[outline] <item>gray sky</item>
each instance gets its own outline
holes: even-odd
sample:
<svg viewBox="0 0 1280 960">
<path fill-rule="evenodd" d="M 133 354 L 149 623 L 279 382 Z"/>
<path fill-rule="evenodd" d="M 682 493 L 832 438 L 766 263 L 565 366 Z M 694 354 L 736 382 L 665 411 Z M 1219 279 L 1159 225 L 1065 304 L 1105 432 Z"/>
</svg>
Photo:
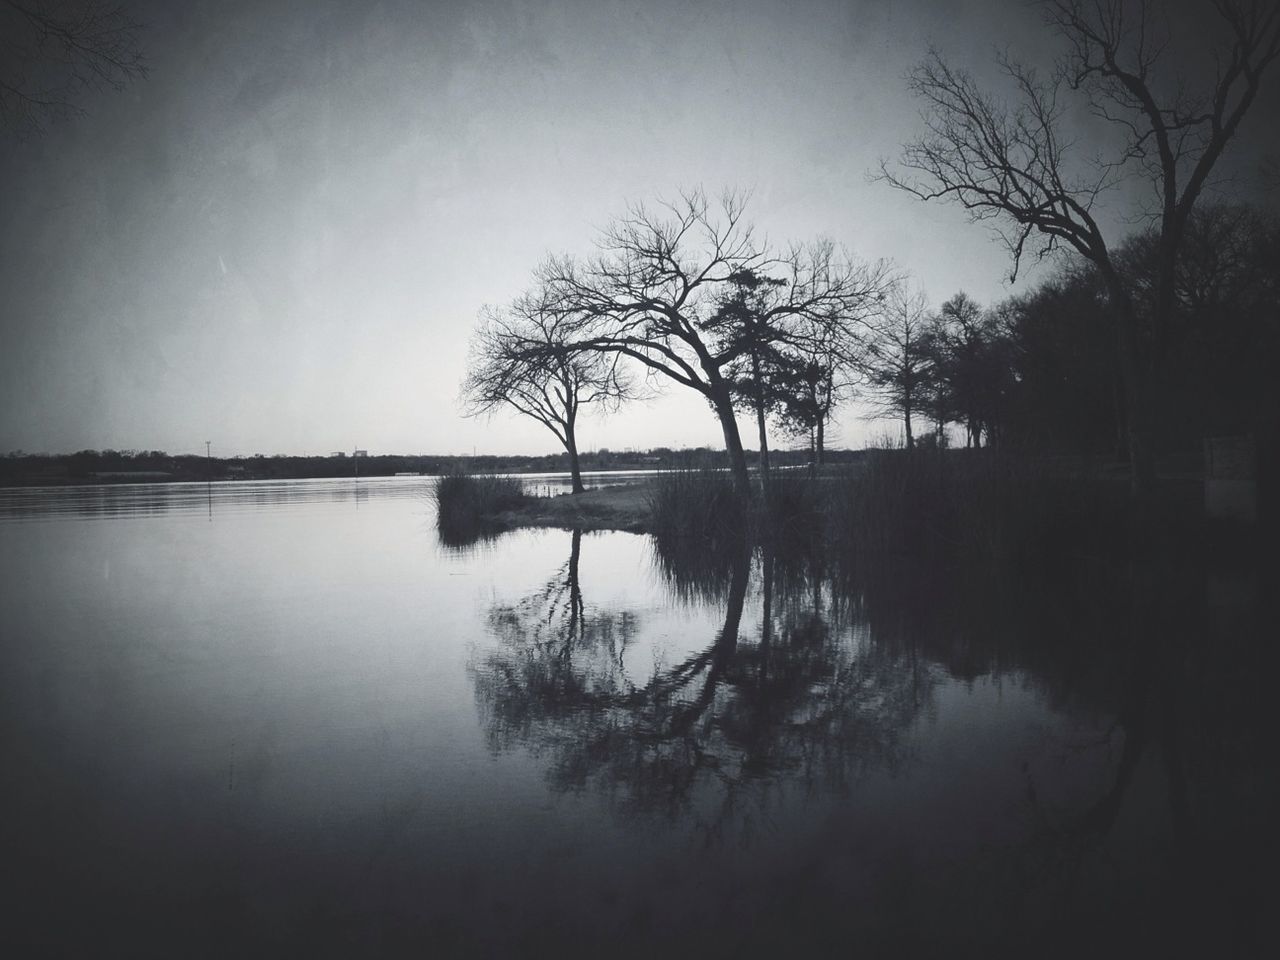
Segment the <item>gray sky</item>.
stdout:
<svg viewBox="0 0 1280 960">
<path fill-rule="evenodd" d="M 201 451 L 207 438 L 221 454 L 329 452 L 358 445 L 374 452 L 547 452 L 557 443 L 541 426 L 515 416 L 480 422 L 460 417 L 455 398 L 477 309 L 515 296 L 546 251 L 587 252 L 595 229 L 630 200 L 654 199 L 690 185 L 752 187 L 751 219 L 775 241 L 831 236 L 868 258 L 889 257 L 916 276 L 936 304 L 962 288 L 983 302 L 1007 295 L 1008 256 L 955 208 L 921 204 L 865 176 L 919 127 L 902 73 L 934 41 L 958 62 L 985 72 L 996 42 L 1042 57 L 1047 39 L 1034 12 L 1018 2 L 574 2 L 199 2 L 138 4 L 152 76 L 122 93 L 88 97 L 88 113 L 28 143 L 0 143 L 0 450 L 56 451 L 111 447 Z M 580 447 L 721 444 L 718 425 L 703 402 L 673 387 L 668 397 L 581 428 Z M 890 425 L 864 422 L 850 409 L 833 430 L 837 443 L 857 444 Z"/>
</svg>

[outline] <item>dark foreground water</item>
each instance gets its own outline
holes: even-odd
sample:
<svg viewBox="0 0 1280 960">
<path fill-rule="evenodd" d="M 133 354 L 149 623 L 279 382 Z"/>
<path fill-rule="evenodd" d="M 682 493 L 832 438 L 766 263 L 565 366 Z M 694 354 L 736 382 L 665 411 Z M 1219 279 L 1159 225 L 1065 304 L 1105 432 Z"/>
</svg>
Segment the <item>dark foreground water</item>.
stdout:
<svg viewBox="0 0 1280 960">
<path fill-rule="evenodd" d="M 0 704 L 4 766 L 2 943 L 8 956 L 464 955 L 549 956 L 1259 955 L 1273 941 L 1275 906 L 1270 662 L 1260 656 L 1259 579 L 1251 568 L 1164 561 L 1116 572 L 1095 561 L 1013 581 L 979 571 L 839 573 L 833 561 L 791 552 L 710 557 L 700 550 L 670 552 L 635 534 L 521 530 L 467 550 L 441 546 L 423 480 L 406 479 L 0 491 Z"/>
</svg>

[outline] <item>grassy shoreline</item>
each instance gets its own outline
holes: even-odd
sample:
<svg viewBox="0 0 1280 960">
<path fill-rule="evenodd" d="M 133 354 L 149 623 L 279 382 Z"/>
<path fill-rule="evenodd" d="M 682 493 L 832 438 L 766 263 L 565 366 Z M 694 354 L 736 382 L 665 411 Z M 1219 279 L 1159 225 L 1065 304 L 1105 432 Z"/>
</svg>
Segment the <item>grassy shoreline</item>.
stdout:
<svg viewBox="0 0 1280 960">
<path fill-rule="evenodd" d="M 871 569 L 897 559 L 937 566 L 977 565 L 991 569 L 1036 568 L 1069 558 L 1122 563 L 1136 544 L 1190 544 L 1217 540 L 1252 542 L 1252 532 L 1207 519 L 1200 486 L 1189 480 L 1166 481 L 1149 512 L 1134 512 L 1123 476 L 1030 458 L 956 454 L 940 455 L 884 451 L 853 470 L 829 471 L 815 478 L 797 473 L 774 477 L 768 502 L 739 503 L 733 496 L 729 476 L 719 471 L 675 472 L 573 494 L 530 496 L 516 481 L 490 477 L 458 477 L 437 487 L 441 533 L 461 545 L 476 537 L 491 538 L 508 529 L 539 527 L 584 531 L 620 531 L 650 534 L 664 540 L 698 542 L 703 548 L 747 541 L 827 553 L 847 565 Z"/>
<path fill-rule="evenodd" d="M 648 533 L 653 531 L 650 503 L 655 484 L 652 480 L 634 483 L 613 485 L 574 494 L 567 493 L 549 497 L 529 496 L 521 506 L 505 509 L 487 518 L 496 525 L 509 528 L 542 527 L 588 531 L 616 530 L 637 533 Z"/>
</svg>

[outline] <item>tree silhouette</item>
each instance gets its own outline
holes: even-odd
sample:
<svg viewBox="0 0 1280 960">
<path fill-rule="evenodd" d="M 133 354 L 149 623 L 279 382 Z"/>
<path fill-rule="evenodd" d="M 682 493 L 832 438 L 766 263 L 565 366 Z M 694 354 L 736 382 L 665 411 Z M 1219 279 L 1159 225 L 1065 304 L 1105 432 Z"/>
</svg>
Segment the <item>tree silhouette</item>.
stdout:
<svg viewBox="0 0 1280 960">
<path fill-rule="evenodd" d="M 132 80 L 146 77 L 147 67 L 138 46 L 142 25 L 133 19 L 125 5 L 97 0 L 0 0 L 0 35 L 3 39 L 4 56 L 0 63 L 0 128 L 21 137 L 39 134 L 49 123 L 82 113 L 78 97 L 88 90 L 102 89 L 122 90 Z"/>
<path fill-rule="evenodd" d="M 505 309 L 484 309 L 471 343 L 468 370 L 462 386 L 462 399 L 470 415 L 491 415 L 506 406 L 541 423 L 555 435 L 568 453 L 573 493 L 583 492 L 576 432 L 581 406 L 595 403 L 609 410 L 635 394 L 630 382 L 620 368 L 617 355 L 571 350 L 567 345 L 565 316 L 548 308 L 545 296 L 538 290 L 519 297 Z"/>
<path fill-rule="evenodd" d="M 935 413 L 943 419 L 959 421 L 966 429 L 966 446 L 981 447 L 984 436 L 991 442 L 998 428 L 1011 374 L 1004 333 L 1000 326 L 1000 317 L 994 312 L 986 311 L 962 291 L 945 302 L 940 309 L 927 342 L 932 356 Z"/>
<path fill-rule="evenodd" d="M 802 321 L 828 331 L 847 329 L 875 302 L 887 271 L 883 264 L 858 263 L 826 241 L 775 252 L 758 239 L 745 219 L 745 195 L 728 191 L 714 206 L 699 189 L 654 209 L 635 204 L 600 233 L 597 255 L 581 262 L 565 256 L 548 258 L 536 271 L 556 310 L 569 324 L 574 349 L 619 354 L 641 363 L 649 373 L 695 391 L 708 400 L 720 422 L 736 487 L 742 498 L 751 495 L 745 458 L 735 416 L 730 371 L 735 362 L 749 354 L 750 343 L 712 320 L 716 312 L 732 295 L 733 278 L 749 273 L 785 282 L 756 322 L 774 329 Z"/>
<path fill-rule="evenodd" d="M 725 298 L 706 323 L 704 328 L 722 335 L 727 345 L 741 345 L 745 351 L 729 364 L 726 374 L 733 395 L 750 409 L 756 419 L 760 456 L 761 483 L 767 499 L 769 493 L 770 473 L 769 447 L 766 422 L 769 411 L 776 403 L 776 384 L 787 359 L 780 346 L 787 336 L 787 331 L 768 321 L 771 306 L 781 295 L 786 282 L 745 269 L 730 276 Z"/>
<path fill-rule="evenodd" d="M 900 281 L 891 291 L 884 310 L 868 321 L 867 344 L 861 364 L 873 389 L 877 392 L 884 407 L 894 415 L 902 417 L 907 449 L 914 447 L 913 415 L 924 406 L 936 366 L 932 343 L 934 339 L 934 326 L 924 293 L 911 291 Z"/>
<path fill-rule="evenodd" d="M 1019 98 L 1011 105 L 981 89 L 975 80 L 934 51 L 909 74 L 910 89 L 925 104 L 926 135 L 906 144 L 899 167 L 881 166 L 881 178 L 923 200 L 946 199 L 962 204 L 973 220 L 992 224 L 1011 252 L 1015 274 L 1030 241 L 1038 257 L 1066 245 L 1096 266 L 1105 284 L 1117 319 L 1119 360 L 1124 386 L 1129 451 L 1134 493 L 1144 498 L 1155 478 L 1151 380 L 1166 355 L 1175 300 L 1176 265 L 1192 213 L 1212 171 L 1258 95 L 1264 74 L 1280 52 L 1280 7 L 1265 1 L 1224 0 L 1214 4 L 1219 36 L 1202 24 L 1195 37 L 1213 46 L 1216 69 L 1195 94 L 1191 78 L 1164 73 L 1171 32 L 1159 9 L 1148 3 L 1123 0 L 1043 0 L 1047 23 L 1065 43 L 1066 51 L 1048 77 L 1005 54 L 999 61 Z M 1095 212 L 1100 198 L 1112 187 L 1128 177 L 1146 178 L 1153 190 L 1158 254 L 1153 286 L 1139 296 L 1126 284 Z M 1095 117 L 1120 129 L 1125 143 L 1111 156 L 1072 163 L 1074 141 L 1065 129 L 1066 90 L 1080 91 Z"/>
<path fill-rule="evenodd" d="M 992 308 L 1003 317 L 1002 328 L 1009 341 L 1008 361 L 1012 390 L 1000 429 L 1016 444 L 1031 449 L 1048 449 L 1076 453 L 1124 454 L 1125 432 L 1115 348 L 1114 323 L 1104 285 L 1087 263 L 1080 261 L 1065 265 L 1030 292 L 1008 300 Z"/>
<path fill-rule="evenodd" d="M 793 338 L 774 372 L 773 387 L 776 414 L 781 427 L 793 435 L 808 438 L 814 465 L 824 464 L 826 429 L 839 403 L 851 395 L 856 384 L 864 352 L 864 328 L 878 312 L 883 296 L 883 287 L 892 284 L 888 274 L 881 275 L 881 286 L 870 303 L 845 325 L 803 324 L 803 332 Z"/>
</svg>

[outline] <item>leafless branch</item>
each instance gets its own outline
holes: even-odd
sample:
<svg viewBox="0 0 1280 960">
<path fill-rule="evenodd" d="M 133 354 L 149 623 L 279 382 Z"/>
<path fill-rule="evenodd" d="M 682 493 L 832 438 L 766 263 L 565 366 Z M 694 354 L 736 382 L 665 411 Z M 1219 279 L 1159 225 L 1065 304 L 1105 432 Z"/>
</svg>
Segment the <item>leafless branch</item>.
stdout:
<svg viewBox="0 0 1280 960">
<path fill-rule="evenodd" d="M 131 17 L 124 5 L 101 0 L 0 0 L 0 48 L 4 53 L 0 67 L 0 127 L 22 138 L 40 133 L 51 122 L 83 113 L 79 97 L 86 91 L 100 89 L 120 90 L 133 80 L 145 77 L 148 69 L 138 45 L 143 26 Z"/>
</svg>

